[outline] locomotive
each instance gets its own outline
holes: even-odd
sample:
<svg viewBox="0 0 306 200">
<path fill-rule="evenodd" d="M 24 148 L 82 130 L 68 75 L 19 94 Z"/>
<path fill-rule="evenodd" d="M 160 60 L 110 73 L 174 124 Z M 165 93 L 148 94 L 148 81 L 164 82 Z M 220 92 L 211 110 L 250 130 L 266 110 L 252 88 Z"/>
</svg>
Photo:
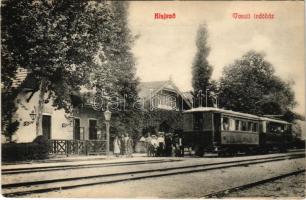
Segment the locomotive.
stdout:
<svg viewBox="0 0 306 200">
<path fill-rule="evenodd" d="M 202 156 L 207 152 L 217 153 L 220 155 L 224 155 L 228 154 L 233 155 L 239 152 L 251 153 L 250 152 L 264 153 L 270 150 L 275 149 L 285 152 L 292 141 L 293 140 L 291 128 L 291 124 L 286 121 L 253 115 L 234 111 L 211 107 L 198 107 L 183 112 L 184 123 L 183 124 L 183 145 L 188 148 L 192 148 L 197 156 Z"/>
</svg>

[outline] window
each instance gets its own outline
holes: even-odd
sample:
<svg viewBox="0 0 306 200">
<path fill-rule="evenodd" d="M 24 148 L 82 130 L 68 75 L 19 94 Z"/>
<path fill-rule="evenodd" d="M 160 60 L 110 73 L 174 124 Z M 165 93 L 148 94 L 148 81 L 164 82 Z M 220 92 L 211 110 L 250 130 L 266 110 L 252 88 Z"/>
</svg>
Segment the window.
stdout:
<svg viewBox="0 0 306 200">
<path fill-rule="evenodd" d="M 192 127 L 193 123 L 193 114 L 191 113 L 187 113 L 189 114 L 185 114 L 183 115 L 184 121 L 183 128 L 185 131 L 189 131 L 193 130 L 193 125 Z"/>
<path fill-rule="evenodd" d="M 229 118 L 227 117 L 223 117 L 223 125 L 222 123 L 223 130 L 229 130 Z"/>
<path fill-rule="evenodd" d="M 256 123 L 253 124 L 253 129 L 252 130 L 253 132 L 257 132 L 258 128 L 258 124 Z"/>
<path fill-rule="evenodd" d="M 252 122 L 248 122 L 248 126 L 247 131 L 250 131 L 251 133 L 253 124 Z"/>
<path fill-rule="evenodd" d="M 204 112 L 203 114 L 203 118 L 202 122 L 203 120 L 203 126 L 202 124 L 203 130 L 212 130 L 212 126 L 213 122 L 212 119 L 213 121 L 212 113 L 208 112 Z"/>
<path fill-rule="evenodd" d="M 284 126 L 281 124 L 276 123 L 272 122 L 269 124 L 269 131 L 272 133 L 280 134 L 284 132 Z"/>
<path fill-rule="evenodd" d="M 157 98 L 157 105 L 159 108 L 170 109 L 176 109 L 177 106 L 176 103 L 177 100 L 176 97 L 168 95 L 158 95 Z"/>
<path fill-rule="evenodd" d="M 172 96 L 170 96 L 166 99 L 168 99 L 168 103 L 167 103 L 171 108 L 176 109 L 177 107 L 176 102 L 176 98 Z"/>
<path fill-rule="evenodd" d="M 229 127 L 230 125 L 229 129 L 232 131 L 236 130 L 235 129 L 235 120 L 231 118 L 229 120 Z"/>
<path fill-rule="evenodd" d="M 268 122 L 264 121 L 262 123 L 262 132 L 265 133 L 267 132 L 267 123 Z"/>
<path fill-rule="evenodd" d="M 241 121 L 241 130 L 243 131 L 247 131 L 247 122 L 243 121 Z"/>
<path fill-rule="evenodd" d="M 235 130 L 238 130 L 236 131 L 240 130 L 240 125 L 239 127 L 240 121 L 239 120 L 235 120 Z"/>
</svg>

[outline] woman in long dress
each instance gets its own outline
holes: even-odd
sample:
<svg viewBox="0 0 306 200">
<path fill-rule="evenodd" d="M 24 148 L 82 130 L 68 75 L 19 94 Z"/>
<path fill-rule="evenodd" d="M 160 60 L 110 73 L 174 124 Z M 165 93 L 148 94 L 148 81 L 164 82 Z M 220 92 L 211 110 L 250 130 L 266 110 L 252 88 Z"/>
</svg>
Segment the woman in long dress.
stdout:
<svg viewBox="0 0 306 200">
<path fill-rule="evenodd" d="M 120 141 L 118 137 L 119 136 L 116 136 L 113 142 L 114 148 L 114 153 L 116 157 L 118 157 L 120 153 L 121 142 Z"/>
<path fill-rule="evenodd" d="M 127 157 L 133 157 L 133 147 L 134 143 L 132 138 L 130 137 L 129 136 L 127 143 L 128 148 Z"/>
<path fill-rule="evenodd" d="M 126 135 L 122 134 L 119 139 L 120 139 L 121 146 L 120 147 L 120 152 L 121 156 L 124 156 L 125 154 L 125 141 L 124 140 L 125 136 Z"/>
</svg>

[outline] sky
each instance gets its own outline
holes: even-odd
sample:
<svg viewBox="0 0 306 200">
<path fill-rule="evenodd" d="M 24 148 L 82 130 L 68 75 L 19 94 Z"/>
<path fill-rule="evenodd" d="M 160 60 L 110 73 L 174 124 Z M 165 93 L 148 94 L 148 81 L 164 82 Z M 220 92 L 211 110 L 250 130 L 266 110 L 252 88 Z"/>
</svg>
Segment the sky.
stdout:
<svg viewBox="0 0 306 200">
<path fill-rule="evenodd" d="M 137 76 L 143 81 L 160 81 L 167 80 L 171 77 L 174 83 L 183 91 L 191 90 L 191 68 L 196 49 L 195 43 L 198 26 L 203 23 L 207 24 L 209 36 L 208 37 L 208 44 L 211 49 L 208 59 L 214 70 L 212 76 L 213 79 L 218 79 L 222 74 L 223 68 L 229 64 L 233 63 L 235 59 L 239 59 L 245 53 L 250 50 L 254 50 L 265 53 L 265 59 L 271 63 L 275 69 L 275 74 L 287 81 L 295 81 L 293 87 L 298 105 L 295 109 L 298 113 L 305 115 L 305 82 L 304 59 L 304 1 L 294 1 L 290 2 L 284 1 L 277 2 L 257 1 L 253 2 L 249 1 L 222 2 L 206 1 L 191 1 L 153 2 L 131 1 L 129 9 L 129 25 L 133 35 L 138 36 L 134 43 L 133 52 L 136 59 Z M 154 19 L 154 13 L 171 14 L 175 13 L 176 18 L 166 20 Z M 253 19 L 253 14 L 259 14 L 264 13 L 275 15 L 273 19 Z M 246 14 L 250 14 L 252 19 L 237 19 L 233 18 L 233 13 Z"/>
</svg>

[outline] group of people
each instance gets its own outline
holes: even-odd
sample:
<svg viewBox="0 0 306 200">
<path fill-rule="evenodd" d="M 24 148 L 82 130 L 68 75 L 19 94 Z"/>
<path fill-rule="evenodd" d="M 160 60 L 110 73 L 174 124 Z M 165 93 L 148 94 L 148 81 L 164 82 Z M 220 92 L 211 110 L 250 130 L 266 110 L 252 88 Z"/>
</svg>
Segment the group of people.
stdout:
<svg viewBox="0 0 306 200">
<path fill-rule="evenodd" d="M 113 146 L 114 154 L 116 157 L 123 156 L 129 157 L 133 157 L 133 147 L 134 145 L 133 140 L 127 133 L 120 136 L 116 135 L 113 142 Z"/>
<path fill-rule="evenodd" d="M 151 135 L 149 132 L 146 139 L 146 143 L 147 155 L 150 156 L 175 156 L 179 157 L 184 156 L 184 149 L 182 141 L 182 137 L 178 134 L 166 133 L 160 132 L 156 135 Z"/>
</svg>

